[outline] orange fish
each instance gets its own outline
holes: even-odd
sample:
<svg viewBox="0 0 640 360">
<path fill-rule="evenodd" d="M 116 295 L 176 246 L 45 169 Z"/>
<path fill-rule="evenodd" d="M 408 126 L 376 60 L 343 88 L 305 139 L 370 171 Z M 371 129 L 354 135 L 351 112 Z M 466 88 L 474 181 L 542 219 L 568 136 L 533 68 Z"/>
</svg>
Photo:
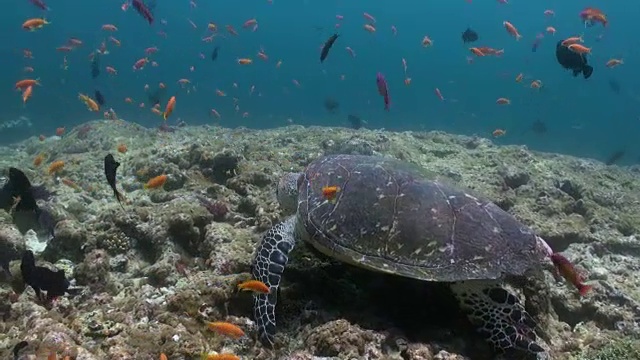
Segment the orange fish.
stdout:
<svg viewBox="0 0 640 360">
<path fill-rule="evenodd" d="M 51 163 L 48 169 L 48 174 L 51 175 L 61 171 L 64 167 L 65 164 L 64 161 L 59 160 L 52 163 Z"/>
<path fill-rule="evenodd" d="M 256 25 L 257 24 L 257 20 L 254 18 L 252 19 L 250 19 L 244 22 L 242 26 L 245 28 L 250 28 Z"/>
<path fill-rule="evenodd" d="M 23 104 L 27 104 L 26 103 L 31 96 L 32 94 L 33 86 L 28 86 L 24 91 L 22 95 L 23 103 Z"/>
<path fill-rule="evenodd" d="M 481 49 L 474 47 L 469 48 L 469 50 L 475 55 L 479 57 L 481 57 L 485 56 L 485 54 Z"/>
<path fill-rule="evenodd" d="M 519 33 L 516 27 L 508 21 L 503 21 L 503 25 L 509 34 L 515 37 L 517 39 L 515 40 L 520 40 L 522 37 Z"/>
<path fill-rule="evenodd" d="M 228 336 L 232 338 L 237 339 L 246 336 L 244 332 L 241 328 L 234 324 L 226 322 L 209 322 L 207 326 L 209 330 L 216 332 L 220 334 Z"/>
<path fill-rule="evenodd" d="M 168 358 L 166 354 L 165 353 L 161 353 L 160 356 L 160 360 L 168 360 Z"/>
<path fill-rule="evenodd" d="M 511 103 L 509 99 L 507 98 L 501 97 L 496 100 L 496 104 L 501 105 L 509 105 Z"/>
<path fill-rule="evenodd" d="M 45 25 L 51 24 L 42 18 L 32 18 L 27 20 L 22 24 L 22 28 L 26 30 L 33 31 L 37 29 L 41 28 Z"/>
<path fill-rule="evenodd" d="M 267 294 L 271 291 L 270 290 L 268 286 L 262 282 L 257 280 L 248 280 L 237 285 L 238 289 L 241 290 L 246 290 L 253 291 L 257 293 Z"/>
<path fill-rule="evenodd" d="M 166 121 L 173 111 L 175 107 L 176 103 L 176 97 L 174 96 L 172 96 L 169 100 L 167 104 L 164 112 L 163 115 L 164 120 Z"/>
<path fill-rule="evenodd" d="M 117 31 L 118 29 L 115 25 L 109 24 L 104 24 L 106 25 L 102 25 L 102 30 L 109 31 Z"/>
<path fill-rule="evenodd" d="M 376 30 L 375 26 L 374 26 L 370 24 L 366 24 L 362 26 L 364 27 L 363 28 L 367 31 L 371 33 L 377 32 L 376 31 Z"/>
<path fill-rule="evenodd" d="M 205 360 L 240 360 L 240 357 L 236 355 L 229 353 L 223 353 L 219 354 L 210 354 L 206 356 Z"/>
<path fill-rule="evenodd" d="M 80 93 L 79 94 L 78 98 L 85 103 L 86 106 L 89 111 L 99 111 L 99 105 L 92 99 L 88 96 Z"/>
<path fill-rule="evenodd" d="M 336 186 L 324 186 L 322 189 L 322 193 L 325 198 L 330 201 L 330 202 L 335 200 L 337 194 L 340 190 L 340 187 Z"/>
<path fill-rule="evenodd" d="M 576 53 L 581 54 L 591 54 L 591 48 L 588 48 L 580 44 L 575 43 L 568 46 L 568 49 Z"/>
<path fill-rule="evenodd" d="M 126 153 L 128 149 L 126 144 L 122 143 L 118 145 L 117 150 L 120 153 Z"/>
<path fill-rule="evenodd" d="M 425 47 L 429 47 L 433 45 L 433 40 L 428 37 L 430 36 L 425 35 L 423 38 L 422 42 L 422 46 Z"/>
<path fill-rule="evenodd" d="M 506 131 L 502 129 L 497 129 L 492 132 L 492 136 L 496 138 L 499 137 L 504 136 L 506 133 Z"/>
<path fill-rule="evenodd" d="M 587 285 L 583 283 L 583 278 L 575 268 L 573 264 L 564 256 L 558 253 L 551 254 L 551 259 L 554 265 L 558 270 L 562 277 L 569 282 L 578 289 L 580 295 L 583 296 L 587 294 L 592 288 L 592 285 Z"/>
<path fill-rule="evenodd" d="M 572 44 L 585 42 L 583 40 L 582 34 L 581 36 L 576 36 L 570 37 L 562 41 L 561 45 L 564 46 L 568 46 Z"/>
<path fill-rule="evenodd" d="M 37 167 L 38 166 L 40 166 L 43 161 L 45 157 L 45 155 L 41 153 L 34 158 L 33 165 Z"/>
<path fill-rule="evenodd" d="M 144 185 L 144 189 L 155 189 L 163 186 L 165 183 L 167 179 L 167 175 L 163 174 L 155 177 L 151 179 Z"/>
<path fill-rule="evenodd" d="M 252 64 L 252 59 L 248 58 L 241 58 L 237 59 L 238 64 L 243 65 L 247 65 Z"/>
<path fill-rule="evenodd" d="M 38 79 L 25 79 L 18 81 L 15 85 L 15 89 L 19 89 L 23 90 L 31 86 L 36 85 L 40 85 Z"/>
<path fill-rule="evenodd" d="M 625 63 L 624 62 L 622 59 L 609 59 L 611 60 L 607 61 L 606 66 L 610 68 L 616 67 Z"/>
<path fill-rule="evenodd" d="M 77 191 L 82 191 L 82 188 L 77 184 L 73 181 L 67 178 L 62 178 L 61 181 L 64 185 L 68 186 Z"/>
</svg>

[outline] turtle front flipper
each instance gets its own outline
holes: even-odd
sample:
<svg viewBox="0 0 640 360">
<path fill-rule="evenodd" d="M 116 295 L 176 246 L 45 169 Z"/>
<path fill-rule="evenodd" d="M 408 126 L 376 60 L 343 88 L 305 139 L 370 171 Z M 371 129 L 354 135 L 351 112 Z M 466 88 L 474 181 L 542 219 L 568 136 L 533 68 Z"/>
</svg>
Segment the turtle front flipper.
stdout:
<svg viewBox="0 0 640 360">
<path fill-rule="evenodd" d="M 466 311 L 471 322 L 478 326 L 479 330 L 496 349 L 504 351 L 511 349 L 516 349 L 535 354 L 546 351 L 536 342 L 537 336 L 534 331 L 536 324 L 520 302 L 517 296 L 502 287 L 498 283 L 474 280 L 452 283 L 451 288 L 458 300 L 462 309 Z"/>
<path fill-rule="evenodd" d="M 288 255 L 295 245 L 294 229 L 296 218 L 293 216 L 283 222 L 274 226 L 264 234 L 258 246 L 252 265 L 252 273 L 253 277 L 268 286 L 270 290 L 268 294 L 256 294 L 254 297 L 254 307 L 253 305 L 254 316 L 258 330 L 258 335 L 262 344 L 269 347 L 273 346 L 276 329 L 275 312 L 275 308 L 277 301 L 277 294 L 282 275 L 288 260 Z"/>
</svg>

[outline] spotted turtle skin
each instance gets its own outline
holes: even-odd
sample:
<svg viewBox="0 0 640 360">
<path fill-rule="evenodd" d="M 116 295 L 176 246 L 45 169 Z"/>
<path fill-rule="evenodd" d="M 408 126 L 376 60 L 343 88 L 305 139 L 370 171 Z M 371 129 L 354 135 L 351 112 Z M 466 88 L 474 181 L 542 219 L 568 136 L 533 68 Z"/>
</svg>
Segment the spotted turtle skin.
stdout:
<svg viewBox="0 0 640 360">
<path fill-rule="evenodd" d="M 546 254 L 541 249 L 533 231 L 491 202 L 472 195 L 458 188 L 437 180 L 415 166 L 389 158 L 347 155 L 336 155 L 321 158 L 311 163 L 298 181 L 297 233 L 319 250 L 335 258 L 370 269 L 428 281 L 457 281 L 477 279 L 497 279 L 505 275 L 523 275 L 526 271 L 539 265 Z M 322 193 L 325 186 L 337 186 L 338 190 L 333 202 Z"/>
</svg>

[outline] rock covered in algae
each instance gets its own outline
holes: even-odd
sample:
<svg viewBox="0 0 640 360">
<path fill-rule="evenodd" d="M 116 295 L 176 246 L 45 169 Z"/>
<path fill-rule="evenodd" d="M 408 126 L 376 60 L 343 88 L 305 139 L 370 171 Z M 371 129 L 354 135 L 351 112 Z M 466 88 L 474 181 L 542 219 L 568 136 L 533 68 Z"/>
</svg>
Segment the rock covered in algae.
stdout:
<svg viewBox="0 0 640 360">
<path fill-rule="evenodd" d="M 251 294 L 237 292 L 237 283 L 248 279 L 252 253 L 262 232 L 284 217 L 275 200 L 275 186 L 283 172 L 300 171 L 317 156 L 334 153 L 386 155 L 418 165 L 446 180 L 484 195 L 534 229 L 555 249 L 570 258 L 594 286 L 593 293 L 581 298 L 571 286 L 547 273 L 547 284 L 533 282 L 524 288 L 525 304 L 542 325 L 553 359 L 606 359 L 613 354 L 632 354 L 640 332 L 640 280 L 634 274 L 640 266 L 640 208 L 640 182 L 637 169 L 620 168 L 585 159 L 533 152 L 522 146 L 497 146 L 481 136 L 457 136 L 440 132 L 394 132 L 294 126 L 262 131 L 186 126 L 168 134 L 122 121 L 96 121 L 79 126 L 63 137 L 43 142 L 30 138 L 13 149 L 0 149 L 0 168 L 29 165 L 38 153 L 47 155 L 42 167 L 26 166 L 31 180 L 57 193 L 46 204 L 57 217 L 56 237 L 48 242 L 40 260 L 47 260 L 66 267 L 66 273 L 82 290 L 78 295 L 61 297 L 51 304 L 36 303 L 31 288 L 16 296 L 7 283 L 0 288 L 0 359 L 9 358 L 10 348 L 21 340 L 29 341 L 28 354 L 47 347 L 80 359 L 157 359 L 162 351 L 171 359 L 196 359 L 204 352 L 233 352 L 245 359 L 446 359 L 491 358 L 495 356 L 439 291 L 428 284 L 419 284 L 359 271 L 325 258 L 299 245 L 284 276 L 278 307 L 278 347 L 272 351 L 255 344 Z M 19 260 L 26 238 L 12 226 L 10 216 L 0 215 L 0 257 L 11 260 L 12 273 L 19 272 Z M 101 159 L 111 152 L 121 164 L 117 180 L 126 197 L 121 209 L 104 178 Z M 206 321 L 229 321 L 241 326 L 248 336 L 234 342 L 206 331 Z M 167 174 L 165 187 L 145 190 L 142 185 L 152 177 Z M 65 160 L 64 172 L 53 176 L 45 174 L 49 162 Z M 118 153 L 118 144 L 127 144 L 127 153 Z M 621 346 L 607 346 L 612 339 Z"/>
</svg>

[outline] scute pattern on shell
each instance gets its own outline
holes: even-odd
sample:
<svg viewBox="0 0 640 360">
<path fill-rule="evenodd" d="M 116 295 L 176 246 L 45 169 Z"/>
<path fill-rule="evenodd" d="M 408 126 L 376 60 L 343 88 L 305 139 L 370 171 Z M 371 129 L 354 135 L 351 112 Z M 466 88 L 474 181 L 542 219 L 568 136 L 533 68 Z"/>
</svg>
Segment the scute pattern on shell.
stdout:
<svg viewBox="0 0 640 360">
<path fill-rule="evenodd" d="M 475 279 L 497 279 L 506 274 L 521 275 L 540 264 L 545 255 L 538 249 L 535 233 L 491 202 L 471 196 L 461 189 L 425 177 L 424 172 L 405 163 L 388 158 L 350 155 L 334 155 L 317 159 L 308 166 L 299 188 L 298 219 L 299 232 L 319 250 L 340 260 L 374 270 L 430 281 L 455 281 Z M 334 202 L 324 199 L 322 192 L 323 186 L 339 186 L 340 190 Z"/>
</svg>

